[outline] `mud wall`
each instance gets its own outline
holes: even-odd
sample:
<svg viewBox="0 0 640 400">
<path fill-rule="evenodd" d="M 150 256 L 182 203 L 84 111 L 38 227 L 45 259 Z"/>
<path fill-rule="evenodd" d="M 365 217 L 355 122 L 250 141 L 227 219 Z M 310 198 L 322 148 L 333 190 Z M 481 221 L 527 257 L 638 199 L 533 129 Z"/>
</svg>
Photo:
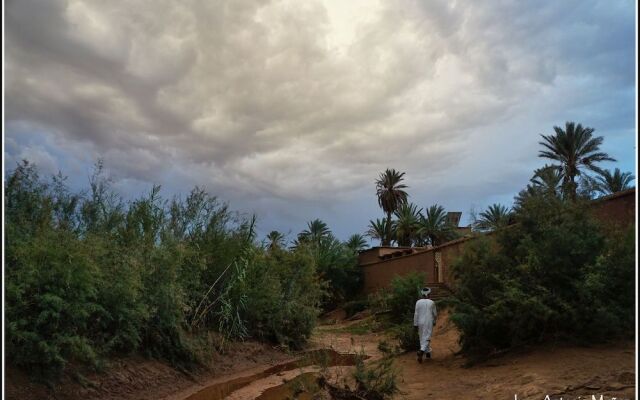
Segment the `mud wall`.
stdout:
<svg viewBox="0 0 640 400">
<path fill-rule="evenodd" d="M 594 201 L 592 205 L 594 216 L 606 224 L 619 227 L 625 227 L 634 224 L 636 219 L 636 190 L 634 188 L 611 195 Z"/>
<path fill-rule="evenodd" d="M 401 256 L 388 260 L 362 265 L 361 266 L 364 277 L 364 285 L 363 289 L 364 293 L 371 293 L 388 286 L 394 277 L 405 275 L 413 271 L 422 272 L 426 275 L 426 282 L 433 282 L 434 278 L 434 260 L 432 251 L 428 250 L 412 254 Z"/>
</svg>

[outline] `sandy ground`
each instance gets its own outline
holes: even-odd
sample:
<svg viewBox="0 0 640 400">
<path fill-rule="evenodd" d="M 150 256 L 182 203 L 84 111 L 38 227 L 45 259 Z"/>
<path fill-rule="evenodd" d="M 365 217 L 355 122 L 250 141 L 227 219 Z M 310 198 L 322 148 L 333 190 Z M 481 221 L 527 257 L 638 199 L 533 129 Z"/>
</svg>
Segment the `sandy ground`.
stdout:
<svg viewBox="0 0 640 400">
<path fill-rule="evenodd" d="M 534 347 L 522 352 L 506 355 L 472 367 L 465 367 L 466 361 L 462 356 L 457 356 L 459 334 L 445 313 L 440 318 L 432 340 L 433 358 L 419 364 L 414 353 L 397 356 L 396 364 L 401 370 L 400 388 L 403 393 L 399 398 L 412 399 L 514 399 L 516 394 L 518 399 L 544 399 L 547 394 L 552 399 L 590 399 L 593 394 L 598 400 L 601 394 L 608 400 L 615 396 L 619 399 L 635 399 L 635 345 L 633 341 L 587 347 L 560 345 L 549 345 Z M 313 340 L 343 351 L 362 348 L 375 357 L 380 355 L 376 345 L 386 337 L 381 334 L 353 335 L 348 333 L 339 333 L 340 328 L 354 323 L 350 322 L 329 327 L 320 327 Z"/>
<path fill-rule="evenodd" d="M 458 348 L 458 333 L 444 314 L 440 319 L 432 339 L 433 358 L 419 365 L 414 354 L 404 354 L 396 357 L 396 365 L 401 372 L 400 387 L 402 393 L 399 399 L 515 399 L 544 399 L 547 394 L 552 399 L 591 399 L 591 395 L 604 395 L 603 399 L 635 399 L 635 343 L 626 342 L 588 347 L 546 345 L 507 355 L 465 368 L 465 359 L 456 355 Z M 211 370 L 188 376 L 162 363 L 141 359 L 122 360 L 104 375 L 87 376 L 96 382 L 95 387 L 83 387 L 68 378 L 52 391 L 41 385 L 30 383 L 25 374 L 8 369 L 6 399 L 108 399 L 213 400 L 218 398 L 239 399 L 255 399 L 267 390 L 272 390 L 302 373 L 318 371 L 318 367 L 312 366 L 272 372 L 276 368 L 290 362 L 294 357 L 262 344 L 246 343 L 213 360 Z M 367 320 L 339 322 L 317 328 L 311 340 L 310 348 L 330 348 L 342 353 L 365 353 L 372 361 L 381 356 L 378 345 L 382 340 L 389 339 L 384 333 L 353 334 L 348 332 L 349 325 L 361 324 Z M 328 372 L 337 377 L 349 377 L 353 367 L 334 367 Z"/>
</svg>

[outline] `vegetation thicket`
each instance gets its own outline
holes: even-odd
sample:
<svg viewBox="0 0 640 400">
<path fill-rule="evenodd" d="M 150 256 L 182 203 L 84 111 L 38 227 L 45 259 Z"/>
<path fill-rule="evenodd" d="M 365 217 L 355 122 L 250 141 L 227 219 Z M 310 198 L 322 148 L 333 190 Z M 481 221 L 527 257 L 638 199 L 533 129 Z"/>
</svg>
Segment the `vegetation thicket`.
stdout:
<svg viewBox="0 0 640 400">
<path fill-rule="evenodd" d="M 608 193 L 607 182 L 624 181 L 610 186 L 615 190 L 624 190 L 633 178 L 630 174 L 609 173 L 598 166 L 597 162 L 613 160 L 599 148 L 603 138 L 592 136 L 593 129 L 569 122 L 564 129 L 555 127 L 555 135 L 543 136 L 541 156 L 558 162 L 535 171 L 529 185 L 516 196 L 514 209 L 508 214 L 513 224 L 505 228 L 503 224 L 488 224 L 498 215 L 506 213 L 506 208 L 494 206 L 483 217 L 482 224 L 495 231 L 492 238 L 480 238 L 469 243 L 453 267 L 455 279 L 452 319 L 461 331 L 462 351 L 476 357 L 484 357 L 498 351 L 528 344 L 557 339 L 583 342 L 602 341 L 624 336 L 632 336 L 635 323 L 634 287 L 635 267 L 635 234 L 633 227 L 612 229 L 595 220 L 587 208 L 593 194 L 591 183 L 599 180 L 601 192 Z M 588 177 L 585 170 L 595 171 L 600 177 Z"/>
<path fill-rule="evenodd" d="M 6 287 L 5 310 L 7 359 L 12 363 L 45 377 L 56 377 L 70 361 L 99 367 L 108 356 L 135 352 L 169 360 L 175 365 L 188 367 L 202 361 L 196 356 L 229 340 L 251 337 L 272 341 L 291 348 L 302 347 L 311 332 L 322 309 L 345 300 L 361 284 L 355 257 L 364 244 L 355 237 L 348 245 L 339 242 L 321 221 L 313 221 L 293 249 L 287 249 L 283 234 L 271 231 L 265 244 L 259 245 L 255 236 L 255 219 L 231 211 L 225 203 L 196 187 L 186 198 L 163 199 L 157 186 L 140 198 L 126 202 L 116 195 L 99 162 L 85 192 L 73 194 L 62 175 L 43 180 L 34 166 L 25 161 L 8 175 L 5 188 Z M 220 339 L 213 343 L 205 340 L 213 330 Z"/>
</svg>

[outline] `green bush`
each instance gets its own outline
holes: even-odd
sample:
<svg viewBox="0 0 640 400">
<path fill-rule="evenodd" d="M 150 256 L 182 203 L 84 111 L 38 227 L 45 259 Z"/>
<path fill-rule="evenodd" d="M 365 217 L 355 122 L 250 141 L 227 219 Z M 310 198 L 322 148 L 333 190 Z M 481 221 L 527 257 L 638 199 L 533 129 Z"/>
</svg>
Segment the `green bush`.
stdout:
<svg viewBox="0 0 640 400">
<path fill-rule="evenodd" d="M 321 238 L 316 242 L 311 242 L 305 243 L 296 249 L 297 252 L 307 252 L 314 262 L 316 266 L 317 273 L 327 284 L 327 292 L 322 301 L 322 306 L 325 311 L 336 308 L 340 304 L 350 300 L 359 293 L 362 282 L 362 272 L 357 263 L 357 254 L 330 234 Z"/>
<path fill-rule="evenodd" d="M 369 307 L 369 303 L 367 299 L 362 299 L 358 300 L 354 300 L 347 302 L 342 306 L 348 318 L 356 314 L 365 310 Z"/>
<path fill-rule="evenodd" d="M 389 311 L 389 300 L 391 295 L 387 289 L 384 288 L 368 295 L 367 300 L 371 309 L 375 313 L 381 313 Z"/>
<path fill-rule="evenodd" d="M 96 265 L 89 255 L 89 250 L 68 233 L 43 230 L 30 240 L 12 243 L 11 256 L 19 261 L 6 266 L 6 303 L 5 316 L 7 324 L 6 339 L 8 355 L 36 373 L 59 373 L 70 359 L 95 364 L 97 351 L 91 332 L 97 328 L 94 323 L 106 314 L 106 310 L 97 301 L 101 282 Z"/>
<path fill-rule="evenodd" d="M 404 323 L 393 327 L 392 331 L 398 343 L 398 345 L 403 351 L 408 352 L 415 351 L 419 350 L 419 336 L 417 328 L 412 323 Z"/>
<path fill-rule="evenodd" d="M 630 228 L 625 230 L 609 232 L 604 249 L 593 264 L 587 266 L 585 278 L 578 290 L 581 295 L 583 308 L 579 311 L 580 325 L 586 327 L 584 334 L 589 339 L 596 340 L 624 335 L 632 338 L 635 325 L 635 259 L 636 243 L 634 230 Z"/>
<path fill-rule="evenodd" d="M 425 274 L 413 272 L 406 275 L 397 277 L 392 280 L 390 295 L 388 301 L 388 305 L 390 309 L 392 322 L 399 324 L 410 322 L 412 323 L 414 314 L 416 301 L 420 298 L 420 289 L 424 286 L 425 278 Z"/>
<path fill-rule="evenodd" d="M 452 302 L 453 310 L 451 318 L 461 331 L 462 350 L 476 356 L 485 356 L 497 350 L 553 339 L 581 341 L 604 340 L 631 328 L 633 321 L 633 284 L 635 243 L 631 234 L 605 239 L 603 230 L 591 217 L 584 204 L 567 202 L 556 199 L 533 197 L 522 203 L 516 215 L 518 224 L 493 234 L 495 239 L 479 239 L 469 243 L 453 268 L 456 280 L 456 295 Z"/>
<path fill-rule="evenodd" d="M 357 358 L 354 374 L 356 385 L 355 393 L 359 398 L 380 400 L 389 399 L 400 392 L 398 385 L 398 377 L 400 373 L 393 363 L 394 359 L 392 352 L 384 346 L 383 349 L 388 350 L 381 359 L 366 365 L 362 356 Z"/>
<path fill-rule="evenodd" d="M 315 266 L 308 253 L 295 251 L 291 252 L 276 249 L 269 253 L 257 256 L 248 268 L 246 287 L 242 290 L 246 295 L 246 307 L 244 316 L 252 336 L 274 341 L 282 345 L 293 348 L 300 348 L 310 335 L 316 323 L 320 310 L 321 299 L 324 294 L 323 285 L 316 275 Z"/>
<path fill-rule="evenodd" d="M 270 340 L 292 348 L 300 348 L 312 332 L 323 299 L 330 292 L 343 299 L 359 280 L 349 282 L 356 269 L 348 265 L 352 260 L 340 246 L 329 245 L 320 258 L 308 250 L 267 252 L 255 243 L 254 230 L 255 220 L 230 212 L 227 206 L 197 187 L 184 199 L 163 200 L 157 185 L 146 195 L 126 203 L 112 191 L 99 162 L 84 194 L 74 194 L 65 186 L 63 176 L 41 180 L 36 168 L 25 162 L 9 174 L 5 190 L 6 297 L 5 310 L 7 360 L 14 365 L 49 376 L 59 375 L 71 361 L 97 366 L 108 356 L 133 352 L 169 360 L 176 366 L 191 367 L 206 350 L 202 346 L 222 347 L 224 341 L 242 339 L 248 336 Z M 214 336 L 223 340 L 209 340 Z"/>
</svg>

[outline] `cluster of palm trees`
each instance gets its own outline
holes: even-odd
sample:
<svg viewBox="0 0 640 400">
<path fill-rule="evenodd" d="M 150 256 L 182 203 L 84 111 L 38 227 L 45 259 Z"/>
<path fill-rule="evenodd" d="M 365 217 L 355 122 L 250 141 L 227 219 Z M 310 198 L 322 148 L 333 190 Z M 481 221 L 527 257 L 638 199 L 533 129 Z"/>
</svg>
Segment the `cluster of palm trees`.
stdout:
<svg viewBox="0 0 640 400">
<path fill-rule="evenodd" d="M 552 196 L 556 198 L 575 201 L 580 198 L 591 199 L 598 194 L 607 195 L 629 189 L 635 177 L 629 172 L 621 172 L 618 167 L 612 171 L 600 168 L 599 163 L 606 161 L 617 161 L 606 153 L 600 150 L 603 140 L 601 136 L 593 137 L 594 129 L 571 122 L 566 122 L 565 128 L 554 126 L 554 134 L 546 135 L 541 135 L 542 139 L 539 143 L 543 148 L 539 153 L 539 157 L 551 160 L 553 164 L 547 164 L 535 171 L 526 188 L 515 197 L 515 206 L 516 210 L 530 197 L 538 195 Z M 475 228 L 482 231 L 493 230 L 508 224 L 513 213 L 511 209 L 499 204 L 494 204 L 481 214 L 474 224 Z"/>
<path fill-rule="evenodd" d="M 540 194 L 552 195 L 564 199 L 575 201 L 579 198 L 592 199 L 596 194 L 607 195 L 628 189 L 635 178 L 630 172 L 621 172 L 618 167 L 612 171 L 601 168 L 598 164 L 605 161 L 616 161 L 613 157 L 599 149 L 603 142 L 603 136 L 593 136 L 594 129 L 574 122 L 566 122 L 565 128 L 554 126 L 554 134 L 546 135 L 541 135 L 542 139 L 539 143 L 543 148 L 539 153 L 539 157 L 548 159 L 554 162 L 536 170 L 528 185 L 516 198 L 516 206 L 529 196 Z"/>
<path fill-rule="evenodd" d="M 616 160 L 600 149 L 604 138 L 593 136 L 594 129 L 567 121 L 564 128 L 555 126 L 553 134 L 541 136 L 539 157 L 553 161 L 536 170 L 527 186 L 515 198 L 515 210 L 529 197 L 542 194 L 572 201 L 582 198 L 591 198 L 597 193 L 606 195 L 629 189 L 635 177 L 629 172 L 621 172 L 618 167 L 611 171 L 600 168 L 598 163 Z M 389 246 L 393 243 L 399 246 L 436 246 L 459 236 L 456 228 L 451 222 L 445 209 L 437 204 L 423 209 L 408 201 L 407 186 L 404 182 L 405 173 L 386 168 L 375 181 L 378 204 L 385 214 L 385 218 L 370 220 L 366 236 L 379 241 L 381 246 Z M 477 231 L 492 231 L 509 224 L 513 219 L 514 210 L 496 202 L 475 217 L 471 227 Z M 325 222 L 318 219 L 308 222 L 306 229 L 302 231 L 292 243 L 292 249 L 303 243 L 320 243 L 324 238 L 334 238 Z M 341 244 L 355 253 L 368 247 L 365 235 L 354 234 Z M 285 248 L 285 238 L 281 232 L 273 231 L 267 235 L 267 248 Z"/>
<path fill-rule="evenodd" d="M 290 248 L 294 250 L 302 245 L 309 244 L 317 246 L 321 245 L 323 241 L 334 241 L 335 239 L 331 231 L 326 223 L 319 219 L 315 219 L 307 223 L 307 227 L 297 235 L 297 237 L 291 244 Z M 367 248 L 368 243 L 365 237 L 360 234 L 353 234 L 341 245 L 353 253 L 356 253 Z M 283 233 L 273 230 L 266 237 L 265 246 L 268 250 L 272 251 L 275 249 L 286 249 L 286 238 Z"/>
<path fill-rule="evenodd" d="M 408 201 L 407 185 L 403 183 L 405 173 L 390 168 L 381 173 L 376 181 L 376 192 L 379 204 L 387 218 L 371 220 L 367 234 L 370 238 L 379 240 L 381 246 L 389 246 L 394 242 L 400 246 L 414 246 L 437 245 L 457 237 L 456 227 L 451 223 L 445 210 L 442 206 L 436 204 L 423 210 L 416 205 Z"/>
</svg>

